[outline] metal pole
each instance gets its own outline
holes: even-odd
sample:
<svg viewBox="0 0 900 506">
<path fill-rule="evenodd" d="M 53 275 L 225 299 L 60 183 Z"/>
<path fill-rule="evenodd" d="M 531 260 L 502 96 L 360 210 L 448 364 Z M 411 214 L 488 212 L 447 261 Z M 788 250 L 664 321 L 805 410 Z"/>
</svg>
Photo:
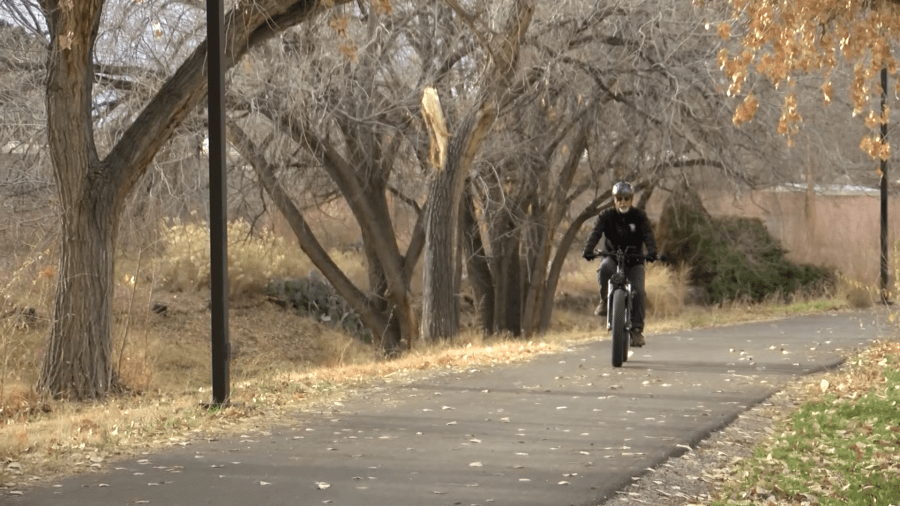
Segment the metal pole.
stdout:
<svg viewBox="0 0 900 506">
<path fill-rule="evenodd" d="M 221 406 L 227 403 L 230 395 L 229 372 L 228 284 L 227 261 L 226 162 L 224 82 L 224 72 L 222 60 L 224 49 L 224 0 L 207 0 L 208 84 L 209 159 L 210 211 L 211 314 L 212 380 L 213 406 Z"/>
<path fill-rule="evenodd" d="M 881 175 L 880 184 L 880 244 L 881 248 L 880 267 L 880 290 L 882 302 L 888 304 L 888 179 L 888 167 L 887 160 L 882 158 L 880 168 Z M 882 91 L 881 104 L 882 116 L 886 108 L 887 90 L 887 83 L 888 77 L 886 67 L 881 68 L 881 83 Z M 887 143 L 887 122 L 881 124 L 881 137 L 882 143 Z"/>
</svg>

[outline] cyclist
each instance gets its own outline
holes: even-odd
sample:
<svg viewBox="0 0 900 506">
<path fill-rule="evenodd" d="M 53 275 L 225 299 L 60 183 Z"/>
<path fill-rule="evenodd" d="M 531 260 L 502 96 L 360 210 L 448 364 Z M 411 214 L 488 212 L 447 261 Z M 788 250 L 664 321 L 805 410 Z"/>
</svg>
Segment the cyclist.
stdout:
<svg viewBox="0 0 900 506">
<path fill-rule="evenodd" d="M 585 244 L 583 255 L 589 261 L 593 259 L 593 252 L 601 237 L 605 236 L 604 251 L 612 253 L 621 248 L 628 253 L 641 254 L 646 246 L 648 261 L 652 262 L 657 259 L 657 248 L 651 224 L 645 212 L 633 206 L 634 190 L 629 182 L 616 182 L 612 189 L 614 207 L 606 210 L 599 215 L 592 231 Z M 643 259 L 635 258 L 627 258 L 624 270 L 627 279 L 631 282 L 633 291 L 632 308 L 632 345 L 638 347 L 645 345 L 643 333 L 645 310 L 645 268 Z M 608 281 L 617 268 L 616 259 L 612 257 L 604 257 L 598 270 L 598 280 L 601 290 L 601 301 L 594 314 L 605 317 L 607 312 Z"/>
</svg>

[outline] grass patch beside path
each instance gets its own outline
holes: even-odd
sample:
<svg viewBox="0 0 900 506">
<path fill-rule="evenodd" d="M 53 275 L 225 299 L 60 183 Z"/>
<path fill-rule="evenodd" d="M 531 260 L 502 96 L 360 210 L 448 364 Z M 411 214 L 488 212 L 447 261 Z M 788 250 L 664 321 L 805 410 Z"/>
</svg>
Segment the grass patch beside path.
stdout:
<svg viewBox="0 0 900 506">
<path fill-rule="evenodd" d="M 848 505 L 897 504 L 900 499 L 900 354 L 900 341 L 878 342 L 853 359 L 840 370 L 817 378 L 805 386 L 805 402 L 790 418 L 779 426 L 771 437 L 755 449 L 754 456 L 731 469 L 732 478 L 721 489 L 713 505 L 737 504 L 792 505 L 796 504 L 823 505 Z"/>
</svg>

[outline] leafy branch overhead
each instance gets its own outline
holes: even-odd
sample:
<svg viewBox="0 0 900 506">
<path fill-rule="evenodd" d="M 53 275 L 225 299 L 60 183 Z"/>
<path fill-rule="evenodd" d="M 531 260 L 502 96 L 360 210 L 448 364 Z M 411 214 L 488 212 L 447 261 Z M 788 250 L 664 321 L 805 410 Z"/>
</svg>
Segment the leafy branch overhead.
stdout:
<svg viewBox="0 0 900 506">
<path fill-rule="evenodd" d="M 819 84 L 824 105 L 832 103 L 836 86 L 846 87 L 852 106 L 852 117 L 861 117 L 872 132 L 861 141 L 860 148 L 873 158 L 887 159 L 890 155 L 890 146 L 880 138 L 877 129 L 889 121 L 889 107 L 881 108 L 880 100 L 872 100 L 882 95 L 881 74 L 883 68 L 895 79 L 894 92 L 900 91 L 900 83 L 897 79 L 897 61 L 890 45 L 900 36 L 900 3 L 895 0 L 798 0 L 787 2 L 773 2 L 766 0 L 729 0 L 729 11 L 715 29 L 723 40 L 737 42 L 736 49 L 721 48 L 718 57 L 718 65 L 727 78 L 727 95 L 745 97 L 733 116 L 733 122 L 738 125 L 753 119 L 760 101 L 751 83 L 749 90 L 744 90 L 753 72 L 764 77 L 783 94 L 782 112 L 777 131 L 788 138 L 797 133 L 802 120 L 797 99 L 797 85 L 805 76 L 814 75 L 821 77 Z M 843 79 L 844 68 L 849 68 L 849 79 Z M 706 0 L 695 0 L 695 4 L 704 4 Z"/>
</svg>

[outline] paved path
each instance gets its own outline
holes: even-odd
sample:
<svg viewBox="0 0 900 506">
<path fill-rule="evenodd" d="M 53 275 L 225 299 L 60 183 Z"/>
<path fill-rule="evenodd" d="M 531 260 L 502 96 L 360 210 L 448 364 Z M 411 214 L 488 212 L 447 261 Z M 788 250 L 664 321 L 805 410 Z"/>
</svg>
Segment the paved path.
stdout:
<svg viewBox="0 0 900 506">
<path fill-rule="evenodd" d="M 596 505 L 637 476 L 692 446 L 799 375 L 838 365 L 844 356 L 874 338 L 887 336 L 889 329 L 877 323 L 878 313 L 843 313 L 648 336 L 648 346 L 637 350 L 622 369 L 611 368 L 608 340 L 578 346 L 522 364 L 436 376 L 412 384 L 373 388 L 323 414 L 300 414 L 292 426 L 274 428 L 268 433 L 196 444 L 133 461 L 119 462 L 115 471 L 79 476 L 27 492 L 22 496 L 0 498 L 2 505 L 167 505 L 337 506 L 488 505 L 541 506 Z"/>
</svg>

